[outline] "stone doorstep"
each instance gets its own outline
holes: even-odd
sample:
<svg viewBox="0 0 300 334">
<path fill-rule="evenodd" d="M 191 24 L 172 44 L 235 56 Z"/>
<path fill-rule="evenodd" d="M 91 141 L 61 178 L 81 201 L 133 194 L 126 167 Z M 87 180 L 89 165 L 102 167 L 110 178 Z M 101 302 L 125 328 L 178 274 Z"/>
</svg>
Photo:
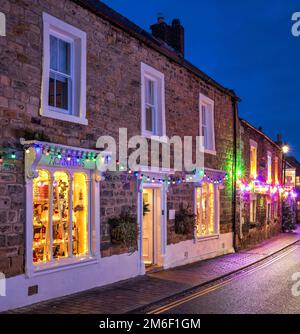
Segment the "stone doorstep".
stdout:
<svg viewBox="0 0 300 334">
<path fill-rule="evenodd" d="M 67 309 L 63 309 L 63 314 L 74 313 L 73 306 L 77 300 L 81 306 L 86 300 L 87 304 L 84 308 L 85 313 L 92 313 L 96 303 L 105 305 L 102 312 L 108 314 L 106 305 L 112 305 L 114 310 L 116 309 L 111 300 L 115 300 L 116 304 L 121 307 L 119 313 L 137 313 L 144 309 L 180 294 L 211 283 L 246 268 L 267 258 L 300 241 L 300 225 L 295 233 L 291 234 L 286 238 L 284 233 L 276 236 L 265 242 L 263 246 L 259 245 L 243 252 L 224 255 L 216 258 L 200 261 L 171 269 L 148 273 L 144 276 L 133 278 L 74 294 L 42 302 L 6 312 L 4 313 L 52 313 L 57 305 L 64 303 Z M 227 272 L 213 273 L 208 273 L 206 269 L 208 268 L 212 269 L 219 266 L 220 262 L 227 262 L 232 256 L 236 257 L 230 261 L 235 262 L 234 268 L 229 266 Z M 175 277 L 186 274 L 187 270 L 191 275 L 195 274 L 199 280 L 189 285 L 178 282 Z M 139 290 L 136 286 L 144 284 L 151 289 L 159 284 L 161 294 L 166 286 L 168 288 L 164 296 L 160 295 L 150 294 L 151 301 L 145 288 Z M 257 248 L 272 248 L 277 243 L 280 245 L 271 253 L 258 257 L 256 253 L 251 253 Z M 132 298 L 132 292 L 149 298 L 140 298 L 145 301 L 136 303 L 136 298 Z M 119 299 L 113 297 L 117 294 L 120 298 L 123 296 L 121 305 Z M 109 303 L 103 302 L 103 297 L 109 299 Z M 130 303 L 135 305 L 134 309 L 130 307 Z M 239 259 L 240 254 L 241 266 L 238 265 Z M 128 299 L 128 291 L 132 291 Z M 81 308 L 78 308 L 76 313 L 80 312 Z M 248 260 L 245 261 L 245 254 Z M 170 286 L 171 281 L 173 286 Z"/>
</svg>

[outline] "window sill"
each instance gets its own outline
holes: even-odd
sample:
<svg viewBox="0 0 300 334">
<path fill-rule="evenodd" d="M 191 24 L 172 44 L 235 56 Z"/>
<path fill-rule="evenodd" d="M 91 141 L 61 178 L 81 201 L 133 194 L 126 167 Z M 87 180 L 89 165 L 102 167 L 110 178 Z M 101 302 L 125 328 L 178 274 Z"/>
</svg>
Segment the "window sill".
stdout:
<svg viewBox="0 0 300 334">
<path fill-rule="evenodd" d="M 62 113 L 53 111 L 53 110 L 48 109 L 50 110 L 41 110 L 40 112 L 41 116 L 42 116 L 55 119 L 79 124 L 84 125 L 88 125 L 88 120 L 84 117 L 80 117 Z"/>
<path fill-rule="evenodd" d="M 212 155 L 215 155 L 216 157 L 217 153 L 216 150 L 209 150 L 205 149 L 204 152 L 204 153 Z"/>
<path fill-rule="evenodd" d="M 148 139 L 162 143 L 168 143 L 168 137 L 164 135 L 165 136 L 161 136 L 149 134 L 142 133 L 142 137 Z"/>
<path fill-rule="evenodd" d="M 33 272 L 32 276 L 38 276 L 55 272 L 60 271 L 77 268 L 83 266 L 85 266 L 95 264 L 99 262 L 99 260 L 95 257 L 90 257 L 92 256 L 88 257 L 79 257 L 63 259 L 57 261 L 52 263 L 45 263 L 41 264 L 33 265 Z"/>
<path fill-rule="evenodd" d="M 197 242 L 206 241 L 215 239 L 219 239 L 220 235 L 218 234 L 210 234 L 212 235 L 198 236 L 196 238 Z"/>
</svg>

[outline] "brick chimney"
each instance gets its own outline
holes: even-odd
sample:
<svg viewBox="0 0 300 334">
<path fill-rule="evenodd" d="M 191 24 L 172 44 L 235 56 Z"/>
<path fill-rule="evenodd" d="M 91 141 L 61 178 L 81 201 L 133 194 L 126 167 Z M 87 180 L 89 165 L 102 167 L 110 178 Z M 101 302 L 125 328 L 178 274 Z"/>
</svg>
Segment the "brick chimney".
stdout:
<svg viewBox="0 0 300 334">
<path fill-rule="evenodd" d="M 171 25 L 168 25 L 165 21 L 163 15 L 159 14 L 158 16 L 158 20 L 156 24 L 151 25 L 150 29 L 151 28 L 153 36 L 164 41 L 176 51 L 183 57 L 184 57 L 184 28 L 181 24 L 179 19 L 175 19 L 173 20 Z"/>
</svg>

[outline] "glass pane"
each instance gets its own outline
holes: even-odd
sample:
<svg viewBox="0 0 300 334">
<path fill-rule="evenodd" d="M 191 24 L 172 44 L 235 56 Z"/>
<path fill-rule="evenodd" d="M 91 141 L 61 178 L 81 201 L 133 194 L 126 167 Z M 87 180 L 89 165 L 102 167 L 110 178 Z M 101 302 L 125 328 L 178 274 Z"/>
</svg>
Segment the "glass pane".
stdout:
<svg viewBox="0 0 300 334">
<path fill-rule="evenodd" d="M 196 201 L 197 219 L 197 236 L 201 236 L 201 189 L 202 188 L 198 187 L 196 189 Z"/>
<path fill-rule="evenodd" d="M 56 107 L 59 108 L 66 110 L 68 110 L 68 99 L 69 83 L 69 79 L 62 76 L 56 75 Z"/>
<path fill-rule="evenodd" d="M 53 216 L 52 220 L 53 230 L 53 258 L 57 259 L 69 256 L 69 228 L 70 224 L 69 209 L 69 200 L 70 192 L 69 177 L 67 173 L 58 171 L 54 173 L 53 192 Z"/>
<path fill-rule="evenodd" d="M 202 109 L 201 107 L 202 113 L 202 124 L 204 125 L 208 124 L 206 122 L 206 106 L 202 105 Z"/>
<path fill-rule="evenodd" d="M 53 106 L 54 108 L 55 104 L 55 74 L 54 74 L 50 72 L 49 83 L 49 99 L 48 104 L 49 102 L 49 106 Z"/>
<path fill-rule="evenodd" d="M 50 176 L 48 172 L 44 170 L 38 170 L 38 177 L 33 180 L 33 263 L 45 262 L 50 260 L 50 233 L 49 218 L 49 204 L 50 190 L 49 186 L 50 182 Z"/>
<path fill-rule="evenodd" d="M 206 127 L 202 127 L 203 134 L 204 140 L 204 148 L 209 149 L 208 140 L 208 132 Z"/>
<path fill-rule="evenodd" d="M 150 80 L 151 79 L 146 79 L 146 103 L 153 105 L 154 105 L 154 81 Z"/>
<path fill-rule="evenodd" d="M 202 235 L 207 234 L 207 228 L 206 224 L 207 220 L 207 200 L 208 188 L 206 183 L 203 183 L 202 188 L 202 196 L 201 200 L 202 210 L 202 216 L 201 233 Z"/>
<path fill-rule="evenodd" d="M 214 214 L 215 210 L 214 195 L 214 186 L 211 182 L 209 185 L 209 196 L 208 200 L 209 204 L 209 233 L 212 234 L 214 233 Z"/>
<path fill-rule="evenodd" d="M 70 43 L 64 42 L 66 41 L 59 40 L 59 72 L 70 75 Z"/>
<path fill-rule="evenodd" d="M 73 179 L 73 183 L 72 206 L 73 210 L 72 219 L 73 226 L 72 227 L 73 253 L 73 255 L 80 255 L 80 256 L 88 254 L 88 199 L 87 178 L 84 173 L 75 173 Z"/>
<path fill-rule="evenodd" d="M 153 107 L 152 107 L 148 105 L 146 107 L 146 130 L 152 132 L 153 132 Z"/>
<path fill-rule="evenodd" d="M 58 40 L 56 37 L 52 36 L 50 36 L 50 68 L 53 70 L 57 70 L 58 56 Z"/>
</svg>

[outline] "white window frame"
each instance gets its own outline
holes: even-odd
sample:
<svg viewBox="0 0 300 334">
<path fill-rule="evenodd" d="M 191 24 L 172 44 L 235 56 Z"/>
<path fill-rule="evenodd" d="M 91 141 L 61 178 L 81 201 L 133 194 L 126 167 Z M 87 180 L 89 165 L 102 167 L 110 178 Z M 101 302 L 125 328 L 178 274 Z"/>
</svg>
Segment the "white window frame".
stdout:
<svg viewBox="0 0 300 334">
<path fill-rule="evenodd" d="M 197 227 L 196 225 L 195 232 L 195 239 L 201 240 L 204 239 L 214 237 L 218 237 L 220 233 L 220 190 L 218 186 L 219 185 L 213 184 L 214 188 L 214 220 L 214 232 L 212 233 L 208 233 L 209 219 L 209 209 L 210 211 L 209 205 L 206 204 L 206 211 L 207 209 L 206 215 L 207 219 L 206 223 L 205 221 L 207 234 L 203 235 L 198 235 L 197 232 Z M 202 184 L 200 185 L 195 186 L 194 191 L 194 211 L 196 222 L 197 224 L 197 189 L 200 188 L 201 190 L 201 197 L 202 195 Z M 202 206 L 200 206 L 200 218 L 202 221 Z M 206 202 L 207 204 L 208 199 L 206 196 Z"/>
<path fill-rule="evenodd" d="M 143 137 L 150 138 L 158 140 L 160 136 L 161 138 L 166 136 L 165 111 L 165 81 L 164 74 L 155 69 L 147 64 L 141 63 L 141 132 Z M 155 131 L 153 132 L 146 130 L 146 107 L 145 84 L 145 77 L 155 82 L 155 90 L 157 93 L 155 98 L 157 107 L 154 127 Z"/>
<path fill-rule="evenodd" d="M 50 180 L 53 180 L 53 176 L 56 171 L 63 171 L 68 173 L 70 178 L 70 183 L 72 183 L 73 174 L 81 172 L 87 174 L 89 207 L 88 214 L 88 227 L 89 252 L 87 255 L 78 257 L 76 256 L 72 256 L 42 263 L 34 264 L 32 251 L 33 245 L 33 179 L 27 180 L 26 185 L 26 275 L 30 277 L 59 270 L 65 270 L 69 268 L 96 263 L 98 263 L 100 259 L 100 221 L 99 223 L 100 211 L 99 205 L 100 199 L 100 192 L 99 183 L 97 182 L 93 171 L 86 169 L 80 168 L 58 167 L 60 166 L 52 167 L 38 164 L 37 169 L 46 170 L 50 173 Z M 51 233 L 49 238 L 52 238 Z"/>
<path fill-rule="evenodd" d="M 208 149 L 204 147 L 204 140 L 203 142 L 204 152 L 208 154 L 215 155 L 216 155 L 215 136 L 215 131 L 214 112 L 215 114 L 214 107 L 214 101 L 208 97 L 200 93 L 199 96 L 199 135 L 202 136 L 202 106 L 209 107 L 212 114 L 212 121 L 211 128 L 208 130 L 212 131 L 211 135 L 209 136 L 212 138 L 211 149 Z"/>
<path fill-rule="evenodd" d="M 268 182 L 272 182 L 272 154 L 269 150 L 267 153 L 267 180 Z"/>
<path fill-rule="evenodd" d="M 46 13 L 43 13 L 43 67 L 41 103 L 40 114 L 43 116 L 56 119 L 80 124 L 84 125 L 88 125 L 88 121 L 86 117 L 86 45 L 86 33 L 73 26 L 66 23 Z M 49 92 L 50 60 L 50 34 L 71 44 L 71 59 L 70 70 L 73 77 L 72 84 L 71 107 L 72 114 L 58 108 L 54 108 L 48 104 Z"/>
<path fill-rule="evenodd" d="M 254 148 L 256 153 L 255 158 L 256 171 L 255 172 L 255 179 L 257 176 L 257 152 L 258 154 L 257 149 L 257 142 L 253 141 L 255 140 L 250 139 L 250 177 L 254 177 L 254 175 L 252 175 L 251 164 L 252 153 L 252 149 Z"/>
</svg>

